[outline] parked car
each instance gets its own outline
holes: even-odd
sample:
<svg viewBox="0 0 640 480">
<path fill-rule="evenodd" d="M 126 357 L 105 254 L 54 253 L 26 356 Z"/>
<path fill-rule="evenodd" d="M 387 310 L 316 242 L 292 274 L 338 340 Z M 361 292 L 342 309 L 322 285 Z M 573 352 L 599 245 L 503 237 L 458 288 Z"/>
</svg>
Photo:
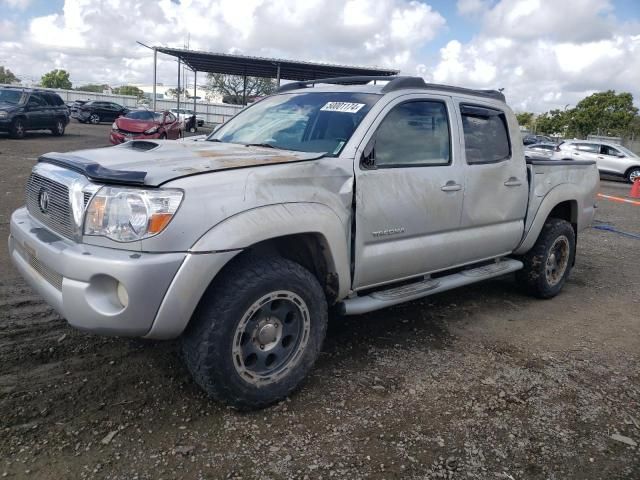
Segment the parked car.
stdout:
<svg viewBox="0 0 640 480">
<path fill-rule="evenodd" d="M 559 144 L 557 150 L 554 154 L 553 158 L 563 160 L 586 160 L 595 162 L 600 173 L 624 178 L 628 182 L 633 183 L 636 179 L 640 179 L 640 156 L 621 145 L 602 141 L 576 140 L 569 140 Z"/>
<path fill-rule="evenodd" d="M 576 260 L 576 238 L 593 220 L 599 180 L 594 161 L 551 162 L 525 161 L 517 120 L 500 92 L 426 84 L 421 77 L 385 77 L 386 85 L 358 84 L 382 77 L 356 77 L 344 85 L 325 80 L 291 83 L 237 114 L 209 136 L 178 142 L 134 141 L 113 147 L 42 155 L 27 182 L 26 205 L 13 213 L 10 224 L 9 255 L 25 279 L 73 326 L 95 333 L 161 339 L 182 337 L 183 357 L 195 380 L 211 397 L 241 408 L 260 408 L 289 396 L 310 371 L 321 350 L 331 307 L 348 316 L 368 312 L 514 272 L 523 289 L 540 298 L 552 298 L 560 292 Z"/>
<path fill-rule="evenodd" d="M 557 148 L 557 145 L 552 143 L 536 143 L 538 144 L 525 145 L 524 150 L 525 157 L 528 161 L 530 159 L 543 160 L 550 160 Z"/>
<path fill-rule="evenodd" d="M 76 118 L 78 113 L 78 108 L 83 105 L 87 103 L 89 100 L 75 100 L 67 103 L 68 107 L 69 107 L 71 116 L 72 118 Z"/>
<path fill-rule="evenodd" d="M 59 136 L 63 135 L 69 120 L 69 112 L 63 100 L 56 92 L 40 89 L 30 89 L 19 87 L 0 87 L 0 132 L 7 132 L 14 138 L 23 138 L 28 130 L 50 130 L 54 135 Z"/>
<path fill-rule="evenodd" d="M 525 135 L 523 138 L 523 144 L 526 145 L 530 145 L 540 143 L 551 143 L 555 144 L 554 140 L 551 138 L 546 136 L 540 135 Z"/>
<path fill-rule="evenodd" d="M 128 113 L 124 116 L 118 118 L 114 121 L 110 135 L 110 140 L 112 144 L 119 144 L 129 140 L 140 139 L 167 139 L 174 140 L 182 137 L 181 125 L 173 114 L 169 112 L 155 112 L 147 110 L 136 110 Z"/>
<path fill-rule="evenodd" d="M 205 120 L 205 116 L 202 114 L 196 114 L 193 110 L 185 109 L 179 109 L 175 108 L 169 110 L 180 119 L 179 120 L 183 121 L 188 118 L 194 116 L 196 117 L 196 122 L 198 127 L 203 127 Z"/>
<path fill-rule="evenodd" d="M 111 102 L 94 100 L 78 106 L 77 113 L 74 118 L 83 123 L 98 124 L 102 122 L 109 122 L 113 121 L 120 116 L 125 115 L 131 110 L 118 104 Z"/>
</svg>

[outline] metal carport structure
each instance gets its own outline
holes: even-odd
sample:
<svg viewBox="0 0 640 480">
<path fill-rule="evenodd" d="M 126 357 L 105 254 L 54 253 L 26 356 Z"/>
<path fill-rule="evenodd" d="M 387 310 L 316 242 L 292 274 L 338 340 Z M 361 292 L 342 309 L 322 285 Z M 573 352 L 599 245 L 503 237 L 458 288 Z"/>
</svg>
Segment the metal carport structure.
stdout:
<svg viewBox="0 0 640 480">
<path fill-rule="evenodd" d="M 258 77 L 275 78 L 279 86 L 281 79 L 298 81 L 349 76 L 390 76 L 399 74 L 398 70 L 369 67 L 352 66 L 280 59 L 208 52 L 184 49 L 156 46 L 150 47 L 154 52 L 153 75 L 153 105 L 155 111 L 156 97 L 157 71 L 157 52 L 178 58 L 178 62 L 186 65 L 193 71 L 197 79 L 197 72 L 226 74 L 244 76 L 246 88 L 246 77 Z M 178 73 L 178 96 L 180 91 L 180 67 Z M 243 104 L 246 100 L 246 93 L 243 97 Z M 197 83 L 194 78 L 194 90 Z"/>
</svg>

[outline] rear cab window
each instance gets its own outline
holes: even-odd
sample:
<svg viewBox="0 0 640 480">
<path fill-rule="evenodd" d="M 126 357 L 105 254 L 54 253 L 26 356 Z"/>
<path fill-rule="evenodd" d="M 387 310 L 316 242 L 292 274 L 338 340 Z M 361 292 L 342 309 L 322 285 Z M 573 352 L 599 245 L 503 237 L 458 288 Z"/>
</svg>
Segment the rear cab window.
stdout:
<svg viewBox="0 0 640 480">
<path fill-rule="evenodd" d="M 511 145 L 505 113 L 501 110 L 480 105 L 466 104 L 460 104 L 462 119 L 466 160 L 469 165 L 501 162 L 511 158 Z"/>
</svg>

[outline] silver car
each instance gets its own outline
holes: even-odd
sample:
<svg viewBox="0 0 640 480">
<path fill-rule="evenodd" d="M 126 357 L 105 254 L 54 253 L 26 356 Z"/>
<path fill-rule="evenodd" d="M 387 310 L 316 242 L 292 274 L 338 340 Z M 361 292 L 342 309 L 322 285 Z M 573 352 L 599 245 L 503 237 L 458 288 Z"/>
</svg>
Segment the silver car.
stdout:
<svg viewBox="0 0 640 480">
<path fill-rule="evenodd" d="M 536 143 L 538 144 L 526 145 L 525 144 L 524 149 L 525 159 L 530 160 L 550 160 L 557 148 L 557 145 L 553 143 Z"/>
<path fill-rule="evenodd" d="M 633 183 L 636 179 L 640 179 L 640 156 L 621 145 L 600 141 L 576 140 L 564 141 L 558 146 L 559 150 L 554 153 L 553 158 L 560 160 L 591 160 L 596 162 L 598 169 L 600 173 L 624 178 L 627 181 Z"/>
</svg>

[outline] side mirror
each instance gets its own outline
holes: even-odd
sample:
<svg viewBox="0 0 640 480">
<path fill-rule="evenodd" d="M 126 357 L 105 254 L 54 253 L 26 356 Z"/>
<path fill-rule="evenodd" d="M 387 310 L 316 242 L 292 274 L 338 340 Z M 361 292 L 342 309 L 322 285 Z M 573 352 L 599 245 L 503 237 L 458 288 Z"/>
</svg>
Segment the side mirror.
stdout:
<svg viewBox="0 0 640 480">
<path fill-rule="evenodd" d="M 619 153 L 615 155 L 617 156 L 616 157 L 620 158 L 624 158 L 627 156 L 621 153 Z"/>
</svg>

